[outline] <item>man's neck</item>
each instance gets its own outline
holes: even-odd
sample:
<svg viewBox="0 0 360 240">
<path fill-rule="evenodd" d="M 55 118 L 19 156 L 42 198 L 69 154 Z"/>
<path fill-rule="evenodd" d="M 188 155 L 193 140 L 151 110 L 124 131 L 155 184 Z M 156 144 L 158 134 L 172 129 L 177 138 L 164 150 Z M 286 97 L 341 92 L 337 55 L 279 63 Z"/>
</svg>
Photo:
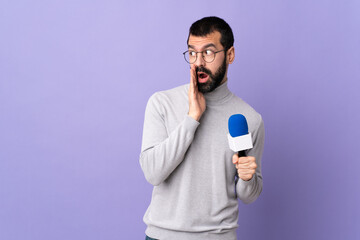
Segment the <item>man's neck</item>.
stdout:
<svg viewBox="0 0 360 240">
<path fill-rule="evenodd" d="M 227 81 L 227 76 L 225 76 L 221 82 L 220 85 L 221 85 Z"/>
</svg>

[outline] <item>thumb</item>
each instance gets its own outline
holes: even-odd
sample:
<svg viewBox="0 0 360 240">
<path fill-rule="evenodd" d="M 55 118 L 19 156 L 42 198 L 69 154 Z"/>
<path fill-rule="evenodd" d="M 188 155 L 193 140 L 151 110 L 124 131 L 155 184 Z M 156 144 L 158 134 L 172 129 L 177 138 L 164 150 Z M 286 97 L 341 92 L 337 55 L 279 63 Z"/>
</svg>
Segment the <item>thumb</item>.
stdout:
<svg viewBox="0 0 360 240">
<path fill-rule="evenodd" d="M 237 154 L 234 154 L 232 158 L 232 160 L 233 164 L 237 164 L 238 162 L 239 156 L 238 158 Z"/>
</svg>

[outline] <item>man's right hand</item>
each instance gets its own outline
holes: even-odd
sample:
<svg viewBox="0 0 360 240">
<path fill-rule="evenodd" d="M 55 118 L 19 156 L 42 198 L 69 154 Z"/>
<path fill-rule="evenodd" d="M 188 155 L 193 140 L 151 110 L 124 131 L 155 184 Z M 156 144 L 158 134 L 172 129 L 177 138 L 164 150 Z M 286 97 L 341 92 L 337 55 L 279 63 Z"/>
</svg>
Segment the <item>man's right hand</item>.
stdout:
<svg viewBox="0 0 360 240">
<path fill-rule="evenodd" d="M 202 115 L 206 108 L 206 103 L 205 98 L 202 93 L 198 91 L 197 82 L 197 76 L 196 71 L 194 63 L 191 67 L 190 72 L 190 76 L 191 76 L 189 89 L 188 93 L 189 101 L 189 110 L 188 115 L 190 116 L 197 121 L 199 121 Z"/>
</svg>

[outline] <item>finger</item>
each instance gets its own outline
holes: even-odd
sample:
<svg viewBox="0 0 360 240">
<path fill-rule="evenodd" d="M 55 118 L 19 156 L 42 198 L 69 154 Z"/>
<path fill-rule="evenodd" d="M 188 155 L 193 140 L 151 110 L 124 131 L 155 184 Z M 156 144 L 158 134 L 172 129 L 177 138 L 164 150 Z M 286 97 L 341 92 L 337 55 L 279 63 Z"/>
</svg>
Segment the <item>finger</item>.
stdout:
<svg viewBox="0 0 360 240">
<path fill-rule="evenodd" d="M 195 65 L 192 65 L 191 68 L 191 80 L 193 84 L 193 88 L 194 92 L 197 92 L 197 86 L 196 73 L 196 69 Z"/>
<path fill-rule="evenodd" d="M 248 175 L 254 175 L 255 174 L 255 170 L 251 170 L 245 171 L 238 169 L 240 170 L 237 170 L 239 176 Z"/>
<path fill-rule="evenodd" d="M 238 154 L 234 154 L 232 158 L 232 160 L 233 164 L 237 164 L 239 159 L 240 158 L 236 155 Z"/>
<path fill-rule="evenodd" d="M 239 170 L 237 172 L 239 177 L 241 177 L 241 178 L 245 176 L 250 176 L 251 174 L 252 173 L 243 172 Z"/>
<path fill-rule="evenodd" d="M 237 168 L 240 169 L 255 169 L 257 168 L 257 164 L 254 162 L 251 162 L 247 163 L 238 163 L 237 166 L 238 164 Z"/>
<path fill-rule="evenodd" d="M 246 163 L 255 162 L 255 157 L 249 156 L 245 157 L 240 157 L 239 159 L 239 163 Z"/>
<path fill-rule="evenodd" d="M 245 181 L 247 181 L 251 179 L 252 179 L 253 175 L 252 175 L 246 174 L 248 175 L 243 175 L 238 177 Z"/>
<path fill-rule="evenodd" d="M 190 82 L 189 89 L 189 93 L 193 93 L 194 89 L 193 74 L 193 68 L 191 65 L 190 72 Z"/>
<path fill-rule="evenodd" d="M 237 169 L 243 169 L 244 170 L 251 169 L 250 165 L 244 164 L 237 164 Z"/>
<path fill-rule="evenodd" d="M 238 163 L 241 164 L 246 164 L 250 162 L 248 158 L 249 157 L 239 157 Z"/>
<path fill-rule="evenodd" d="M 255 169 L 257 168 L 257 164 L 254 162 L 250 164 L 250 168 Z"/>
<path fill-rule="evenodd" d="M 238 169 L 237 171 L 239 175 L 242 174 L 240 175 L 249 174 L 254 174 L 256 172 L 255 169 Z"/>
</svg>

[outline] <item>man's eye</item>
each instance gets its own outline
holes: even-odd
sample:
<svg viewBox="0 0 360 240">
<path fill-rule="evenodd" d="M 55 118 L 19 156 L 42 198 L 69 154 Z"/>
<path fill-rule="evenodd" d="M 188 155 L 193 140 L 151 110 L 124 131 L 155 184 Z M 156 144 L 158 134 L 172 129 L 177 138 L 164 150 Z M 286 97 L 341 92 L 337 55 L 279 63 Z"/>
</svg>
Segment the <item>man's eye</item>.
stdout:
<svg viewBox="0 0 360 240">
<path fill-rule="evenodd" d="M 213 51 L 211 50 L 205 50 L 205 54 L 209 56 L 213 54 Z"/>
<path fill-rule="evenodd" d="M 189 54 L 191 56 L 195 56 L 196 54 L 196 52 L 192 51 L 190 51 Z"/>
</svg>

